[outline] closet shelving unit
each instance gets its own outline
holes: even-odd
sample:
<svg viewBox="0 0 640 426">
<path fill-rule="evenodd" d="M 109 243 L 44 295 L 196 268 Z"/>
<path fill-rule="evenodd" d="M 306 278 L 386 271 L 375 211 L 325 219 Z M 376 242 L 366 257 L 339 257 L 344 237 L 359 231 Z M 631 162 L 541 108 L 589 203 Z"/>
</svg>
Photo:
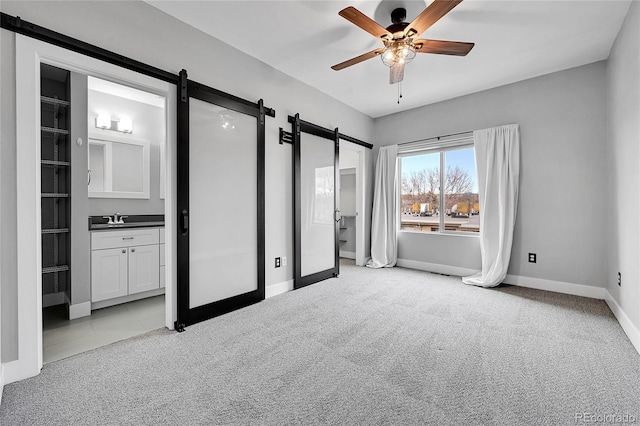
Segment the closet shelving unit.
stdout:
<svg viewBox="0 0 640 426">
<path fill-rule="evenodd" d="M 42 242 L 42 273 L 43 301 L 44 307 L 65 302 L 62 294 L 69 293 L 70 285 L 70 127 L 70 72 L 44 64 L 41 67 L 41 216 Z"/>
</svg>

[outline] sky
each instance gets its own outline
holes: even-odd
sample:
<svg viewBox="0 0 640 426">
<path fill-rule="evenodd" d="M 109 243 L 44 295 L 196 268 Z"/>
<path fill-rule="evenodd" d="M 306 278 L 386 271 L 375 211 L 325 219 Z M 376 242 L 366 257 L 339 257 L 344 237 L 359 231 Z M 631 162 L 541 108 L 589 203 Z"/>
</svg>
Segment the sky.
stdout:
<svg viewBox="0 0 640 426">
<path fill-rule="evenodd" d="M 472 192 L 477 193 L 478 189 L 477 176 L 475 164 L 474 152 L 473 148 L 466 148 L 450 151 L 446 151 L 445 160 L 445 168 L 449 165 L 455 166 L 457 164 L 463 169 L 467 170 L 473 180 L 473 187 Z M 412 172 L 435 167 L 439 167 L 440 157 L 439 152 L 407 157 L 402 157 L 402 173 L 406 176 L 410 175 Z"/>
</svg>

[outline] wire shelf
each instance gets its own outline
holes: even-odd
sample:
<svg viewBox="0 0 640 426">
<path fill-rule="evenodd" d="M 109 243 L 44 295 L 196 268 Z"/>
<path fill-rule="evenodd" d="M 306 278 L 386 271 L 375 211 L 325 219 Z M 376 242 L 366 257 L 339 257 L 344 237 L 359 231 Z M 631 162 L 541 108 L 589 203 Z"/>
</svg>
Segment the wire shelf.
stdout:
<svg viewBox="0 0 640 426">
<path fill-rule="evenodd" d="M 57 98 L 53 98 L 45 96 L 41 96 L 41 102 L 52 105 L 69 106 L 71 102 Z"/>
<path fill-rule="evenodd" d="M 42 273 L 44 274 L 61 272 L 70 270 L 69 269 L 69 265 L 58 265 L 56 266 L 43 267 L 42 269 Z"/>
</svg>

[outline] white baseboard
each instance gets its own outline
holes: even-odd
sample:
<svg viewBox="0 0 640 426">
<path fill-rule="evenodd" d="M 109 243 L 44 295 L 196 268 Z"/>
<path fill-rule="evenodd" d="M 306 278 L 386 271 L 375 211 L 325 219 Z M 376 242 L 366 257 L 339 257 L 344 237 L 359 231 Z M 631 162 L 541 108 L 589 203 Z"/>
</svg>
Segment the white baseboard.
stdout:
<svg viewBox="0 0 640 426">
<path fill-rule="evenodd" d="M 40 366 L 36 369 L 34 365 L 22 359 L 19 359 L 7 362 L 2 364 L 3 368 L 3 377 L 5 385 L 36 376 L 40 373 Z"/>
<path fill-rule="evenodd" d="M 265 291 L 265 298 L 270 298 L 289 291 L 293 290 L 294 284 L 293 280 L 286 281 L 266 286 Z"/>
<path fill-rule="evenodd" d="M 605 289 L 601 287 L 597 287 L 565 282 L 530 277 L 511 275 L 507 275 L 503 282 L 506 284 L 510 284 L 518 286 L 542 290 L 573 295 L 604 300 L 605 296 Z"/>
<path fill-rule="evenodd" d="M 0 363 L 0 404 L 1 406 L 2 398 L 4 383 L 4 365 Z"/>
<path fill-rule="evenodd" d="M 414 269 L 441 274 L 459 276 L 468 276 L 480 272 L 477 270 L 447 265 L 437 264 L 404 259 L 397 259 L 397 266 L 412 269 Z"/>
<path fill-rule="evenodd" d="M 91 302 L 87 301 L 82 303 L 74 304 L 69 304 L 69 320 L 71 320 L 91 315 Z"/>
<path fill-rule="evenodd" d="M 605 299 L 605 289 L 601 287 L 596 287 L 579 284 L 549 280 L 537 278 L 513 275 L 507 275 L 503 282 L 506 284 L 510 284 L 518 286 L 543 290 L 586 297 L 600 299 Z M 397 266 L 437 273 L 458 276 L 467 276 L 480 272 L 477 270 L 453 266 L 429 263 L 403 259 L 398 259 Z"/>
<path fill-rule="evenodd" d="M 59 293 L 43 294 L 42 301 L 42 308 L 64 304 L 66 300 L 66 296 L 65 292 L 57 292 Z"/>
<path fill-rule="evenodd" d="M 91 310 L 100 309 L 106 307 L 129 302 L 146 298 L 160 295 L 165 294 L 165 288 L 159 288 L 157 289 L 151 290 L 144 292 L 131 294 L 129 295 L 106 300 L 91 303 Z"/>
<path fill-rule="evenodd" d="M 605 290 L 605 300 L 607 304 L 611 310 L 638 353 L 640 353 L 640 330 L 637 329 L 626 314 L 615 300 L 608 291 Z"/>
<path fill-rule="evenodd" d="M 356 259 L 356 253 L 354 252 L 340 250 L 339 255 L 341 257 L 351 259 Z"/>
</svg>

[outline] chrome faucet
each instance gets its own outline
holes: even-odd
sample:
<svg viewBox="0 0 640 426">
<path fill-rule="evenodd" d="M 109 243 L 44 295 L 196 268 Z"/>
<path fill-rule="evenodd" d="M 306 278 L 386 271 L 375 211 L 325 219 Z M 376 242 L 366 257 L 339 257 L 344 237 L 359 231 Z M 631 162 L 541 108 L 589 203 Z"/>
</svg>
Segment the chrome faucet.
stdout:
<svg viewBox="0 0 640 426">
<path fill-rule="evenodd" d="M 114 214 L 114 224 L 125 224 L 124 219 L 129 217 L 126 215 L 122 215 L 118 212 Z"/>
</svg>

